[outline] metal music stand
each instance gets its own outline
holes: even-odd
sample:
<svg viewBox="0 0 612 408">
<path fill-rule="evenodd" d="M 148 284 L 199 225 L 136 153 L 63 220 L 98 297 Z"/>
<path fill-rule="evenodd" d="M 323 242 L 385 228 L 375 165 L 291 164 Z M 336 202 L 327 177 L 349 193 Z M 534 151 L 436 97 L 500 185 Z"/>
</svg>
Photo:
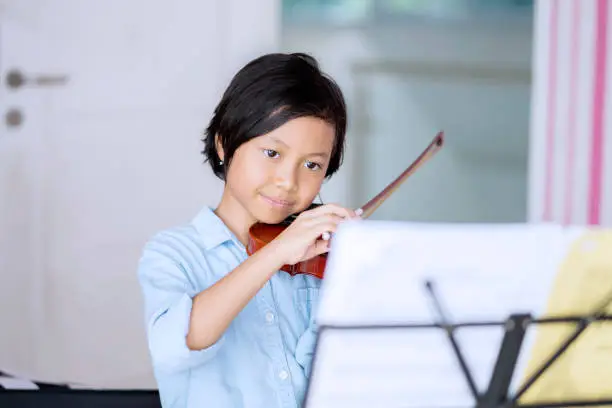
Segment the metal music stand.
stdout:
<svg viewBox="0 0 612 408">
<path fill-rule="evenodd" d="M 530 388 L 554 363 L 585 330 L 591 323 L 612 320 L 612 316 L 603 313 L 612 300 L 612 295 L 607 297 L 595 310 L 592 314 L 585 316 L 571 316 L 534 319 L 531 314 L 511 314 L 506 320 L 457 323 L 453 324 L 449 322 L 435 293 L 432 282 L 427 281 L 425 285 L 437 311 L 439 323 L 428 324 L 362 325 L 320 325 L 319 341 L 323 333 L 331 331 L 397 329 L 439 329 L 444 330 L 473 398 L 473 408 L 556 408 L 598 406 L 612 406 L 612 394 L 609 398 L 598 400 L 542 401 L 534 403 L 522 403 L 518 401 Z M 511 394 L 510 387 L 527 329 L 532 325 L 556 324 L 561 323 L 576 323 L 575 330 L 535 372 L 519 388 L 515 393 Z M 454 334 L 455 329 L 466 327 L 488 327 L 504 327 L 504 332 L 493 371 L 488 383 L 487 391 L 479 392 L 460 346 Z M 304 402 L 304 408 L 318 408 L 310 403 L 313 379 L 310 378 Z M 321 342 L 317 342 L 313 363 L 313 372 L 318 362 L 317 353 Z"/>
</svg>

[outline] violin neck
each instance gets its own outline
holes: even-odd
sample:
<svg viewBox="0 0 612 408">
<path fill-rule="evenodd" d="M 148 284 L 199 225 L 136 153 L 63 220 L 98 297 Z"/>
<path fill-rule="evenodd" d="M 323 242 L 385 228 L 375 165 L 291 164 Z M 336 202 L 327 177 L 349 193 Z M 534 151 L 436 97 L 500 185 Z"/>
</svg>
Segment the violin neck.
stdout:
<svg viewBox="0 0 612 408">
<path fill-rule="evenodd" d="M 403 182 L 436 153 L 440 150 L 443 144 L 444 136 L 444 132 L 439 132 L 429 145 L 409 167 L 405 170 L 393 181 L 378 194 L 360 208 L 362 211 L 361 217 L 365 219 L 372 215 L 379 206 L 394 192 L 400 187 Z"/>
</svg>

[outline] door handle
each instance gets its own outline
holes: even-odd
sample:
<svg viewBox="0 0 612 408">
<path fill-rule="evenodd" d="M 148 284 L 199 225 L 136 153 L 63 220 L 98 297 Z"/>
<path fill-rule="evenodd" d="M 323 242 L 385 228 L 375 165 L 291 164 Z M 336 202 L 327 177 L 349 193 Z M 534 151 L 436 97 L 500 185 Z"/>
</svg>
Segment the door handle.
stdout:
<svg viewBox="0 0 612 408">
<path fill-rule="evenodd" d="M 27 86 L 41 87 L 56 86 L 64 86 L 68 81 L 68 76 L 64 75 L 39 75 L 31 77 L 26 76 L 19 70 L 10 70 L 6 75 L 5 82 L 9 89 L 18 89 Z"/>
<path fill-rule="evenodd" d="M 8 129 L 9 128 L 16 128 L 22 125 L 22 124 L 24 120 L 23 114 L 21 110 L 13 108 L 13 109 L 8 110 L 5 115 L 5 123 Z"/>
</svg>

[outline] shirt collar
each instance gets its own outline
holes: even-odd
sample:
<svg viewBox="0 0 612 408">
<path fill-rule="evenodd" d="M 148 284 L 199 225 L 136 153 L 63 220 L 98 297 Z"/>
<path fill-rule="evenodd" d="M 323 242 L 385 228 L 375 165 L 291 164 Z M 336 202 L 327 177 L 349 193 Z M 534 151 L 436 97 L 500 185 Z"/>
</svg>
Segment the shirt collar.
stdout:
<svg viewBox="0 0 612 408">
<path fill-rule="evenodd" d="M 205 205 L 192 221 L 192 223 L 201 237 L 206 250 L 211 250 L 224 243 L 230 241 L 232 241 L 240 247 L 244 247 L 243 245 L 228 228 L 222 220 L 216 215 L 211 207 Z"/>
</svg>

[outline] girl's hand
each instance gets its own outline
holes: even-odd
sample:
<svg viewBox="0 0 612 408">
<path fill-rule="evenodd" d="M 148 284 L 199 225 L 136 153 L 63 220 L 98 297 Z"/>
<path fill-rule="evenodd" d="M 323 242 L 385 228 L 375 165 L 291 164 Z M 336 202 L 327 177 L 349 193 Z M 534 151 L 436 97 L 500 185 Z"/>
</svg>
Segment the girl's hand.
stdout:
<svg viewBox="0 0 612 408">
<path fill-rule="evenodd" d="M 346 220 L 360 218 L 355 211 L 333 204 L 325 204 L 311 210 L 302 212 L 292 223 L 289 227 L 282 232 L 275 240 L 271 242 L 275 248 L 275 253 L 280 256 L 283 264 L 294 264 L 311 258 L 317 255 L 327 252 L 329 249 L 329 236 L 336 231 L 338 224 Z"/>
</svg>

